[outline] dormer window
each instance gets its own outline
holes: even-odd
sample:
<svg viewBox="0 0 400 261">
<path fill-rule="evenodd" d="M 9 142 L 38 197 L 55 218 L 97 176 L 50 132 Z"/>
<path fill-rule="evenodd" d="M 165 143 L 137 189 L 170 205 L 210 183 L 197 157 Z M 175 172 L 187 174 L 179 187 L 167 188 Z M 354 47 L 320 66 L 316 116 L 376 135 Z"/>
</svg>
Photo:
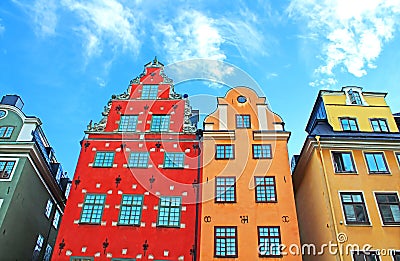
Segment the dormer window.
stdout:
<svg viewBox="0 0 400 261">
<path fill-rule="evenodd" d="M 355 104 L 362 105 L 363 103 L 359 92 L 357 91 L 353 91 L 351 88 L 348 92 L 350 98 L 351 104 Z"/>
</svg>

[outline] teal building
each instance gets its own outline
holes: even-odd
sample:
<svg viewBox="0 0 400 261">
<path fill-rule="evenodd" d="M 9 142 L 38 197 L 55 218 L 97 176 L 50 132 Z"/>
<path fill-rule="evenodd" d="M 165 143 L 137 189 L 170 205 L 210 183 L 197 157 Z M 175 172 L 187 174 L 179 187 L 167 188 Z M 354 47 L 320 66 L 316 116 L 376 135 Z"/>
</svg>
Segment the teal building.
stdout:
<svg viewBox="0 0 400 261">
<path fill-rule="evenodd" d="M 13 95 L 5 95 L 0 102 L 0 250 L 1 260 L 50 260 L 53 250 L 57 251 L 58 247 L 54 246 L 59 224 L 62 218 L 68 192 L 71 184 L 61 165 L 56 159 L 54 151 L 47 140 L 41 127 L 42 123 L 39 118 L 32 116 L 26 116 L 22 110 L 24 104 L 19 96 Z"/>
</svg>

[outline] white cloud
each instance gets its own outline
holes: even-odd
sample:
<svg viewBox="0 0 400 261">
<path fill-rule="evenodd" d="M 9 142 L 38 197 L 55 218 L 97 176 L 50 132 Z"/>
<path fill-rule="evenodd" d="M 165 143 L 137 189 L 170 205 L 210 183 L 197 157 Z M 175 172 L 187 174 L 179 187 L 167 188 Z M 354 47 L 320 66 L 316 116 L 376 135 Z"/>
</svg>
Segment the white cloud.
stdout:
<svg viewBox="0 0 400 261">
<path fill-rule="evenodd" d="M 232 67 L 222 62 L 228 59 L 226 52 L 228 46 L 234 46 L 240 54 L 242 58 L 246 59 L 250 54 L 265 55 L 267 54 L 264 42 L 264 37 L 257 25 L 258 21 L 257 16 L 251 13 L 247 10 L 242 10 L 240 16 L 235 19 L 225 17 L 213 18 L 199 11 L 188 9 L 182 9 L 177 13 L 176 18 L 171 21 L 165 22 L 156 21 L 153 25 L 157 33 L 161 34 L 161 37 L 156 34 L 152 37 L 154 42 L 162 45 L 162 49 L 166 52 L 166 56 L 171 63 L 185 60 L 198 59 L 188 63 L 183 63 L 184 67 L 179 70 L 183 73 L 202 71 L 200 74 L 212 81 L 223 82 L 225 77 L 232 74 Z M 212 83 L 209 85 L 214 88 L 219 85 Z M 213 62 L 213 60 L 217 61 L 221 62 Z"/>
<path fill-rule="evenodd" d="M 216 25 L 216 20 L 206 16 L 200 12 L 193 10 L 182 10 L 171 23 L 161 23 L 160 25 L 158 20 L 154 27 L 162 36 L 162 42 L 163 48 L 166 52 L 170 62 L 185 60 L 196 58 L 203 58 L 219 60 L 225 60 L 226 56 L 221 47 L 225 40 L 223 38 Z M 159 39 L 155 39 L 156 42 Z"/>
<path fill-rule="evenodd" d="M 138 12 L 134 14 L 132 10 L 124 6 L 116 0 L 99 0 L 95 1 L 63 0 L 62 5 L 71 11 L 77 14 L 83 24 L 79 29 L 83 35 L 87 35 L 86 44 L 86 54 L 89 58 L 92 56 L 101 54 L 105 45 L 112 46 L 111 50 L 116 51 L 120 49 L 123 51 L 130 51 L 137 54 L 141 44 L 138 38 L 139 34 L 138 27 L 138 19 L 140 19 L 140 13 Z"/>
<path fill-rule="evenodd" d="M 322 53 L 320 58 L 324 63 L 315 70 L 317 75 L 321 76 L 325 75 L 330 78 L 322 82 L 332 82 L 333 72 L 335 68 L 343 69 L 357 77 L 361 77 L 367 74 L 367 69 L 377 67 L 374 63 L 379 56 L 385 43 L 393 38 L 396 26 L 400 25 L 400 1 L 394 0 L 310 0 L 292 0 L 287 10 L 291 18 L 303 20 L 307 23 L 307 29 L 306 34 L 318 35 L 318 39 L 322 41 Z"/>
<path fill-rule="evenodd" d="M 36 31 L 39 35 L 44 36 L 50 36 L 55 34 L 55 30 L 57 25 L 57 17 L 56 12 L 57 8 L 56 4 L 54 0 L 36 0 L 33 6 L 33 11 L 34 11 L 33 15 L 34 21 L 37 27 Z"/>
</svg>

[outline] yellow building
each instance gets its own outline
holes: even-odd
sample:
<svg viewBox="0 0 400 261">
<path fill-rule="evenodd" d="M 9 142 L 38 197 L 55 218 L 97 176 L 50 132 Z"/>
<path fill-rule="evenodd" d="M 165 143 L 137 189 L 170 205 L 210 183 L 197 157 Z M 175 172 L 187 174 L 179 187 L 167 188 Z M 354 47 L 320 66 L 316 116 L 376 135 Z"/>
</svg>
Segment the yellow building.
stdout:
<svg viewBox="0 0 400 261">
<path fill-rule="evenodd" d="M 396 261 L 400 260 L 400 208 L 399 201 L 400 179 L 400 133 L 390 109 L 385 100 L 386 93 L 365 92 L 359 87 L 343 87 L 341 91 L 320 91 L 306 128 L 308 134 L 300 155 L 293 158 L 293 180 L 301 240 L 303 244 L 314 244 L 315 249 L 309 245 L 305 246 L 303 260 L 353 260 L 358 261 L 369 260 Z M 329 250 L 327 246 L 321 250 L 324 244 L 331 245 Z"/>
<path fill-rule="evenodd" d="M 301 260 L 301 255 L 286 255 L 287 249 L 279 248 L 279 244 L 298 246 L 300 242 L 288 156 L 287 143 L 291 132 L 284 131 L 284 124 L 281 118 L 269 110 L 265 97 L 260 97 L 252 90 L 246 87 L 237 87 L 227 92 L 226 96 L 218 99 L 217 109 L 204 120 L 203 146 L 203 172 L 200 247 L 200 261 L 221 260 L 241 260 L 245 261 L 268 260 Z"/>
</svg>

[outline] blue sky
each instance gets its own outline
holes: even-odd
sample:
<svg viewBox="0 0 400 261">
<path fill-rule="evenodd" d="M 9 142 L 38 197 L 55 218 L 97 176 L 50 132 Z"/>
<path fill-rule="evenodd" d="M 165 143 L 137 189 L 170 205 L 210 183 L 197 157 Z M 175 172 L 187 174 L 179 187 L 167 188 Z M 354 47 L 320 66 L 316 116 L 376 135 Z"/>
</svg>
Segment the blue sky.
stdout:
<svg viewBox="0 0 400 261">
<path fill-rule="evenodd" d="M 306 135 L 304 129 L 319 89 L 339 89 L 343 86 L 352 85 L 363 86 L 365 91 L 377 91 L 388 92 L 387 101 L 394 112 L 400 112 L 400 0 L 361 0 L 221 1 L 207 0 L 203 1 L 85 0 L 2 0 L 0 4 L 0 94 L 19 94 L 25 103 L 24 112 L 41 118 L 45 132 L 65 170 L 73 174 L 80 150 L 79 143 L 90 120 L 99 121 L 104 107 L 112 94 L 123 93 L 131 80 L 142 72 L 144 64 L 156 57 L 166 65 L 195 58 L 202 58 L 232 64 L 248 75 L 259 87 L 258 92 L 268 98 L 272 110 L 283 117 L 287 130 L 292 132 L 289 148 L 290 154 L 299 153 Z M 177 92 L 188 93 L 194 107 L 201 107 L 203 115 L 209 113 L 215 105 L 214 96 L 223 96 L 229 86 L 206 81 L 189 81 L 175 86 Z M 218 70 L 212 78 L 224 83 L 229 76 L 229 70 Z M 240 78 L 231 81 L 228 85 L 244 85 Z"/>
</svg>

